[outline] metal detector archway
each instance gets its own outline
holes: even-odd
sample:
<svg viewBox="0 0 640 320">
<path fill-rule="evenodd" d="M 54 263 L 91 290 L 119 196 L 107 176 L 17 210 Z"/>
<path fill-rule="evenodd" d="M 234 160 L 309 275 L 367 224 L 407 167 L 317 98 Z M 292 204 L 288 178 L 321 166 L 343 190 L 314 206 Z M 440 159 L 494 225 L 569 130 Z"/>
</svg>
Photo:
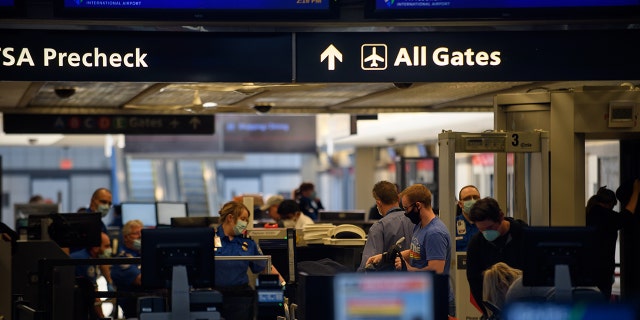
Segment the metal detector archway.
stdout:
<svg viewBox="0 0 640 320">
<path fill-rule="evenodd" d="M 508 199 L 507 154 L 514 153 L 514 177 L 512 194 L 513 198 L 513 217 L 524 220 L 531 225 L 546 226 L 550 224 L 549 132 L 543 131 L 515 132 L 500 131 L 496 132 L 473 133 L 444 131 L 438 135 L 439 159 L 439 195 L 440 217 L 450 230 L 453 245 L 455 242 L 455 220 L 457 193 L 455 186 L 456 153 L 494 153 L 494 197 L 507 214 Z M 470 292 L 466 277 L 466 252 L 456 252 L 456 246 L 452 245 L 452 260 L 450 273 L 456 296 L 457 316 L 460 320 L 481 316 L 470 302 Z"/>
</svg>

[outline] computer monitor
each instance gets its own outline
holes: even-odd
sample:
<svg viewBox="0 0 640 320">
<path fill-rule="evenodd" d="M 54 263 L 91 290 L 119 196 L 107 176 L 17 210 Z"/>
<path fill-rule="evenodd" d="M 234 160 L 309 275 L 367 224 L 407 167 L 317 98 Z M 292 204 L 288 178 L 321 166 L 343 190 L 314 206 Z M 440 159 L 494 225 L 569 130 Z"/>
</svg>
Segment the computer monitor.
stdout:
<svg viewBox="0 0 640 320">
<path fill-rule="evenodd" d="M 568 265 L 572 286 L 596 286 L 597 265 L 593 260 L 595 252 L 597 252 L 595 241 L 598 241 L 595 228 L 586 227 L 525 227 L 524 232 L 524 246 L 522 250 L 527 253 L 525 257 L 525 264 L 523 268 L 523 285 L 528 286 L 554 286 L 556 265 Z"/>
<path fill-rule="evenodd" d="M 638 319 L 638 308 L 628 301 L 624 302 L 614 303 L 603 302 L 599 303 L 585 303 L 581 302 L 573 303 L 560 303 L 545 301 L 517 301 L 506 305 L 501 314 L 501 319 L 510 320 L 530 320 L 534 319 L 557 320 L 585 320 L 604 319 L 627 320 L 634 320 Z"/>
<path fill-rule="evenodd" d="M 215 260 L 214 243 L 215 231 L 211 228 L 163 228 L 159 229 L 142 229 L 141 271 L 142 277 L 142 286 L 146 288 L 167 288 L 171 286 L 173 266 L 185 266 L 187 272 L 189 285 L 195 288 L 213 288 L 215 281 Z"/>
<path fill-rule="evenodd" d="M 45 216 L 34 215 L 29 217 L 28 236 L 28 240 L 52 240 L 57 243 L 59 247 L 68 248 L 81 248 L 96 247 L 101 245 L 101 238 L 102 226 L 100 213 L 55 213 Z"/>
<path fill-rule="evenodd" d="M 296 230 L 292 228 L 255 228 L 247 232 L 250 238 L 254 240 L 264 254 L 271 256 L 271 262 L 281 274 L 288 284 L 296 283 Z"/>
<path fill-rule="evenodd" d="M 45 216 L 50 214 L 59 212 L 60 208 L 59 204 L 48 204 L 50 203 L 34 204 L 23 203 L 19 204 L 14 204 L 15 230 L 19 232 L 22 229 L 27 227 L 28 223 L 28 217 L 32 215 L 36 215 Z"/>
<path fill-rule="evenodd" d="M 375 273 L 343 273 L 335 275 L 333 282 L 334 320 L 373 319 L 417 319 L 432 320 L 436 319 L 435 302 L 435 282 L 433 272 L 379 272 Z"/>
<path fill-rule="evenodd" d="M 123 223 L 136 219 L 142 221 L 145 228 L 152 228 L 157 226 L 156 203 L 152 202 L 151 203 L 137 202 L 123 202 L 121 205 L 121 211 L 122 219 Z"/>
<path fill-rule="evenodd" d="M 318 215 L 319 217 L 319 221 L 365 221 L 365 210 L 342 210 L 340 211 L 320 211 Z"/>
<path fill-rule="evenodd" d="M 157 224 L 160 225 L 167 226 L 171 225 L 171 217 L 188 217 L 188 208 L 186 202 L 156 202 Z"/>
<path fill-rule="evenodd" d="M 219 217 L 204 216 L 200 216 L 196 217 L 170 217 L 170 224 L 172 228 L 192 228 L 205 227 L 209 227 L 213 224 L 218 224 Z"/>
</svg>

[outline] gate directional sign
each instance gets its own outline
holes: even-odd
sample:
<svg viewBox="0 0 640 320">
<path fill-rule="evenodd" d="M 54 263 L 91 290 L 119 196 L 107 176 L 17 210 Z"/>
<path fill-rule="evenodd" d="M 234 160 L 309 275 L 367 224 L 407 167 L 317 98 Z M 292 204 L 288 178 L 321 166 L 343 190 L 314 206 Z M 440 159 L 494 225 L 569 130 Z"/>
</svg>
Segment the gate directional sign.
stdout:
<svg viewBox="0 0 640 320">
<path fill-rule="evenodd" d="M 632 39 L 640 38 L 640 30 L 601 30 L 555 31 L 453 32 L 397 32 L 375 33 L 362 32 L 352 33 L 296 33 L 296 80 L 300 82 L 377 82 L 482 81 L 542 81 L 579 80 L 611 80 L 635 78 L 640 70 L 640 64 L 628 63 L 637 60 Z"/>
<path fill-rule="evenodd" d="M 369 82 L 559 81 L 635 79 L 640 72 L 634 39 L 640 39 L 640 29 L 613 30 L 577 30 L 461 32 L 305 32 L 292 34 L 288 32 L 202 32 L 137 32 L 58 30 L 0 30 L 0 81 L 122 81 L 179 82 Z"/>
<path fill-rule="evenodd" d="M 4 133 L 49 133 L 72 134 L 107 134 L 112 133 L 123 134 L 214 134 L 214 115 L 208 115 L 117 115 L 72 115 L 40 114 L 22 114 L 4 113 L 3 118 Z"/>
</svg>

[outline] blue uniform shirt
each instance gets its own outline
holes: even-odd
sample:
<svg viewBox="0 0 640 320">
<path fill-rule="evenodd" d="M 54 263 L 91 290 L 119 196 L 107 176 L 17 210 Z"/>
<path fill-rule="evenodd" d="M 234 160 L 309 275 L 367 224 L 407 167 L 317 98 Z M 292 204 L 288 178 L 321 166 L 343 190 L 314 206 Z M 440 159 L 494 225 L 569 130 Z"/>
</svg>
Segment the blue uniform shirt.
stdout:
<svg viewBox="0 0 640 320">
<path fill-rule="evenodd" d="M 95 285 L 97 285 L 97 269 L 95 265 L 77 265 L 75 268 L 75 277 L 83 277 L 88 279 Z M 74 252 L 70 254 L 70 258 L 77 259 L 89 259 L 92 257 L 86 248 Z"/>
<path fill-rule="evenodd" d="M 140 266 L 136 264 L 124 264 L 120 265 L 111 265 L 111 276 L 116 287 L 120 290 L 124 290 L 129 289 L 133 287 L 133 283 L 136 277 L 141 273 Z M 117 256 L 120 257 L 140 257 L 140 252 L 130 249 L 123 245 L 120 251 Z"/>
<path fill-rule="evenodd" d="M 258 273 L 264 270 L 266 266 L 266 261 L 248 261 L 244 260 L 230 261 L 223 261 L 217 260 L 215 267 L 215 287 L 224 287 L 244 285 L 248 284 L 247 268 L 251 268 L 252 273 Z M 248 256 L 263 255 L 255 242 L 251 239 L 240 236 L 235 236 L 232 241 L 225 235 L 221 224 L 217 229 L 216 236 L 220 238 L 221 247 L 217 248 L 216 253 L 217 256 Z"/>
<path fill-rule="evenodd" d="M 455 220 L 456 226 L 456 252 L 466 252 L 468 244 L 472 237 L 479 231 L 476 225 L 471 223 L 465 218 L 463 214 L 457 215 Z"/>
</svg>

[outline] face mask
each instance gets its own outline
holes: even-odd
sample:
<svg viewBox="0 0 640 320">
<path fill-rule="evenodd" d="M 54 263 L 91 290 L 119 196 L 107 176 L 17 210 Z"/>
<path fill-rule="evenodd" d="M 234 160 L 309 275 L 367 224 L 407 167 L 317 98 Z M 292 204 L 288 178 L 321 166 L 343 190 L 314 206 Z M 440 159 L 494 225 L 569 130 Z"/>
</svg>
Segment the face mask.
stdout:
<svg viewBox="0 0 640 320">
<path fill-rule="evenodd" d="M 105 249 L 103 253 L 99 254 L 99 258 L 110 258 L 112 255 L 112 249 L 110 248 L 106 249 Z"/>
<path fill-rule="evenodd" d="M 474 204 L 475 204 L 477 200 L 466 200 L 468 201 L 463 201 L 463 211 L 464 213 L 469 214 L 470 210 Z"/>
<path fill-rule="evenodd" d="M 482 233 L 485 239 L 491 242 L 495 240 L 500 236 L 500 232 L 496 230 L 485 230 L 487 231 L 483 231 Z"/>
<path fill-rule="evenodd" d="M 141 251 L 141 239 L 134 239 L 133 242 L 133 249 L 137 251 Z"/>
<path fill-rule="evenodd" d="M 235 235 L 239 235 L 243 233 L 247 226 L 247 222 L 239 219 L 234 227 L 234 231 Z"/>
<path fill-rule="evenodd" d="M 411 210 L 413 211 L 405 212 L 405 216 L 411 220 L 411 222 L 417 225 L 418 224 L 421 222 L 420 215 L 419 211 L 414 209 Z"/>
<path fill-rule="evenodd" d="M 101 205 L 103 204 L 99 205 L 97 210 L 101 213 L 102 217 L 105 217 L 109 213 L 110 207 L 109 205 Z"/>
</svg>

